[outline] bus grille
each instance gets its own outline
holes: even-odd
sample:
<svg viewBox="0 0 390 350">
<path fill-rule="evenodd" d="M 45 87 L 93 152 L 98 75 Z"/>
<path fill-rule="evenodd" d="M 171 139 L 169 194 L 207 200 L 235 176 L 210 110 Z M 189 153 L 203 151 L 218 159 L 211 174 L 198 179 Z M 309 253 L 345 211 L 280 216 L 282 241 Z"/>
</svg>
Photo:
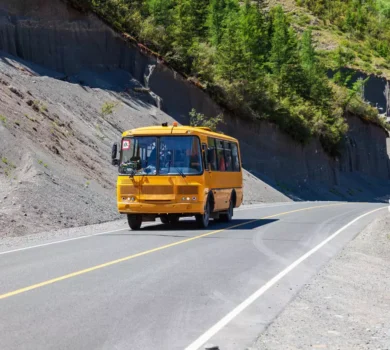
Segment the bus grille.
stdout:
<svg viewBox="0 0 390 350">
<path fill-rule="evenodd" d="M 179 186 L 178 189 L 178 194 L 181 195 L 197 195 L 198 193 L 198 186 Z"/>
<path fill-rule="evenodd" d="M 148 195 L 169 195 L 174 194 L 174 190 L 173 186 L 143 186 L 141 189 L 141 194 Z"/>
<path fill-rule="evenodd" d="M 120 192 L 121 196 L 134 195 L 138 194 L 138 188 L 134 186 L 128 185 L 123 185 L 121 186 L 120 187 Z"/>
</svg>

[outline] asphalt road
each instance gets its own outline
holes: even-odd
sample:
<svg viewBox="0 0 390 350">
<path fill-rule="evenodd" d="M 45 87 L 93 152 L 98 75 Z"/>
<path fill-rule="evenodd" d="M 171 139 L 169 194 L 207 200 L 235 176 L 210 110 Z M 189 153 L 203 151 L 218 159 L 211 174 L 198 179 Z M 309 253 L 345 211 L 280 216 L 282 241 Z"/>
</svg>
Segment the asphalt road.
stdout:
<svg viewBox="0 0 390 350">
<path fill-rule="evenodd" d="M 246 207 L 235 212 L 234 220 L 228 224 L 213 224 L 206 230 L 195 230 L 194 221 L 182 221 L 174 228 L 158 223 L 152 224 L 137 232 L 125 230 L 18 251 L 0 253 L 0 349 L 13 349 L 187 349 L 204 348 L 203 342 L 218 345 L 220 349 L 245 349 L 251 346 L 259 334 L 290 301 L 301 287 L 335 254 L 381 212 L 384 204 L 328 203 L 315 202 Z"/>
</svg>

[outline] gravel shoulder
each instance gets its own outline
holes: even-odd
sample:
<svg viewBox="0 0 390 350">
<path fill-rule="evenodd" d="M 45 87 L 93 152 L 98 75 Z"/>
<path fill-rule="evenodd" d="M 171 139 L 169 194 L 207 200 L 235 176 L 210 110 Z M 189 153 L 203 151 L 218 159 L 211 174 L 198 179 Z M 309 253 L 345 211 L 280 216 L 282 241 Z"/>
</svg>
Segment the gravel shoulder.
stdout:
<svg viewBox="0 0 390 350">
<path fill-rule="evenodd" d="M 271 350 L 302 349 L 379 349 L 386 350 L 390 349 L 390 281 L 389 277 L 390 255 L 390 214 L 386 213 L 371 224 L 334 259 L 313 278 L 309 284 L 305 286 L 297 296 L 257 340 L 251 349 Z"/>
</svg>

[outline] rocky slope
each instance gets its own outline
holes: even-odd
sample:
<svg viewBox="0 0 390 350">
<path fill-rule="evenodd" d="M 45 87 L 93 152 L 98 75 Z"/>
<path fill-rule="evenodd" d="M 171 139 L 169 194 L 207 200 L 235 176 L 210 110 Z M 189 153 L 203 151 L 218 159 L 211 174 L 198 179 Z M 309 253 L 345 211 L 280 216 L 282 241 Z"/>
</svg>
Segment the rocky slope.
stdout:
<svg viewBox="0 0 390 350">
<path fill-rule="evenodd" d="M 124 129 L 168 121 L 188 122 L 188 112 L 193 108 L 212 117 L 221 112 L 220 107 L 201 90 L 167 67 L 157 58 L 147 54 L 143 48 L 127 42 L 94 15 L 81 13 L 59 0 L 0 0 L 0 49 L 4 51 L 0 58 L 1 83 L 0 112 L 5 120 L 0 122 L 0 151 L 6 162 L 1 163 L 1 210 L 0 227 L 6 227 L 4 232 L 24 233 L 26 229 L 37 231 L 48 225 L 61 226 L 96 222 L 116 218 L 113 199 L 115 172 L 109 165 L 109 146 Z M 342 156 L 338 159 L 332 159 L 326 154 L 317 139 L 305 146 L 299 145 L 273 125 L 265 122 L 255 124 L 232 116 L 225 112 L 224 131 L 240 139 L 245 167 L 253 174 L 246 174 L 249 201 L 275 201 L 288 200 L 278 190 L 295 199 L 365 200 L 387 200 L 390 193 L 390 166 L 386 143 L 388 134 L 382 129 L 351 116 L 348 120 L 350 128 Z M 112 115 L 102 116 L 101 107 L 105 102 L 119 103 Z M 150 87 L 151 93 L 135 92 L 134 87 Z"/>
</svg>

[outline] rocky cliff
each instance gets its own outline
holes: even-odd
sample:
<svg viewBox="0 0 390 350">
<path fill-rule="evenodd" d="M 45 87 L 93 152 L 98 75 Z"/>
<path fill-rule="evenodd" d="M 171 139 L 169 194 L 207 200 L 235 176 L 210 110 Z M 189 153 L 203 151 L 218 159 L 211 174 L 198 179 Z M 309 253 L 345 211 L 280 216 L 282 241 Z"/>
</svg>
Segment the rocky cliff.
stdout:
<svg viewBox="0 0 390 350">
<path fill-rule="evenodd" d="M 93 15 L 80 13 L 60 0 L 0 0 L 0 49 L 14 55 L 64 74 L 64 79 L 86 83 L 86 71 L 111 71 L 119 69 L 129 72 L 133 78 L 148 86 L 153 92 L 152 96 L 162 110 L 183 124 L 188 122 L 188 112 L 193 108 L 202 113 L 213 116 L 221 112 L 220 107 L 210 99 L 208 95 L 162 63 L 155 57 L 143 53 L 140 48 L 127 42 L 99 19 Z M 298 144 L 274 125 L 266 122 L 251 122 L 230 116 L 224 111 L 226 123 L 223 127 L 224 131 L 238 138 L 241 142 L 244 164 L 253 174 L 287 193 L 293 198 L 316 199 L 350 199 L 362 198 L 366 200 L 385 199 L 390 178 L 390 164 L 386 145 L 388 133 L 376 125 L 366 123 L 352 115 L 348 117 L 349 131 L 345 141 L 345 146 L 339 159 L 333 159 L 325 153 L 317 139 L 305 146 Z M 93 87 L 104 87 L 99 80 L 92 80 L 87 83 Z M 108 88 L 119 91 L 123 88 L 114 81 Z"/>
</svg>

